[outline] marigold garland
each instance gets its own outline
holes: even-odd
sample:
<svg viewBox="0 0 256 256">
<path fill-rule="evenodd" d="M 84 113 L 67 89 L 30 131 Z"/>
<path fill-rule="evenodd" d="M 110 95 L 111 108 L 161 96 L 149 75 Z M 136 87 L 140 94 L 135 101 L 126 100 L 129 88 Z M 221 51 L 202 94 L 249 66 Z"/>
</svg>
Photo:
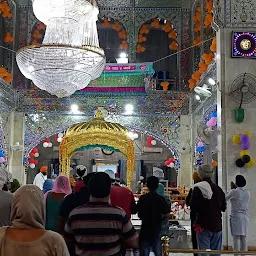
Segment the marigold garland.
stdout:
<svg viewBox="0 0 256 256">
<path fill-rule="evenodd" d="M 168 22 L 165 24 L 161 26 L 160 23 L 159 19 L 155 18 L 151 23 L 150 26 L 154 28 L 161 29 L 166 33 L 168 33 L 168 38 L 169 38 L 173 40 L 169 46 L 169 48 L 170 50 L 177 51 L 179 47 L 179 46 L 176 40 L 177 38 L 177 32 L 173 27 L 170 22 Z M 147 26 L 148 25 L 143 24 L 140 29 L 139 32 L 138 37 L 138 41 L 136 51 L 138 53 L 145 52 L 146 48 L 147 47 L 142 46 L 141 44 L 147 41 L 147 36 L 146 38 L 145 34 L 149 34 L 150 31 L 149 30 Z"/>
<path fill-rule="evenodd" d="M 12 14 L 7 1 L 4 1 L 0 3 L 0 15 L 4 18 L 12 18 Z"/>
</svg>

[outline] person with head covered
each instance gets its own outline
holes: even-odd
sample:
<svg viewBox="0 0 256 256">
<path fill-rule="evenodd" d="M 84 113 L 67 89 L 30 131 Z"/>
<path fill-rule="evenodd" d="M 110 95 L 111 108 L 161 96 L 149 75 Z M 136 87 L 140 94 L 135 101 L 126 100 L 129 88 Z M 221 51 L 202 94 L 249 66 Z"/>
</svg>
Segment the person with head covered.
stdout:
<svg viewBox="0 0 256 256">
<path fill-rule="evenodd" d="M 70 256 L 66 245 L 62 237 L 58 234 L 54 232 L 45 230 L 45 205 L 42 191 L 36 185 L 25 185 L 18 189 L 14 194 L 11 213 L 11 226 L 0 228 L 0 256 L 32 255 L 41 256 Z"/>
<path fill-rule="evenodd" d="M 11 175 L 4 167 L 0 167 L 0 210 L 1 208 L 0 215 L 0 227 L 10 225 L 11 203 L 12 205 L 13 195 L 12 193 L 3 190 L 4 185 L 6 185 L 10 180 L 12 176 Z"/>
</svg>

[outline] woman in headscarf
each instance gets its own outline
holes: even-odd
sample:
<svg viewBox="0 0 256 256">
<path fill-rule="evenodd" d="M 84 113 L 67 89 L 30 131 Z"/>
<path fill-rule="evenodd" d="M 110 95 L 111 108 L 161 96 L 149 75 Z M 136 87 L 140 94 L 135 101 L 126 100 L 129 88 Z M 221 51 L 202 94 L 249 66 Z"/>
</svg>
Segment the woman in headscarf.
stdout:
<svg viewBox="0 0 256 256">
<path fill-rule="evenodd" d="M 54 183 L 53 189 L 45 194 L 46 204 L 46 229 L 48 230 L 57 231 L 58 229 L 58 224 L 60 213 L 60 207 L 66 195 L 67 195 L 71 194 L 72 190 L 71 189 L 71 185 L 69 180 L 66 176 L 62 175 L 57 177 Z"/>
<path fill-rule="evenodd" d="M 62 237 L 57 233 L 50 231 L 46 231 L 44 227 L 45 223 L 45 211 L 43 195 L 41 190 L 36 185 L 25 185 L 18 189 L 14 194 L 11 216 L 12 226 L 0 228 L 0 256 L 32 255 L 43 256 L 69 256 L 69 254 L 65 243 Z"/>
<path fill-rule="evenodd" d="M 43 192 L 44 194 L 53 189 L 54 183 L 54 181 L 50 179 L 48 179 L 44 182 L 43 187 Z"/>
<path fill-rule="evenodd" d="M 167 203 L 169 208 L 171 208 L 171 203 L 170 198 L 165 192 L 165 188 L 163 184 L 159 182 L 158 187 L 156 192 L 158 192 L 156 193 L 164 197 Z M 169 236 L 169 217 L 165 217 L 162 222 L 161 232 L 161 236 Z"/>
</svg>

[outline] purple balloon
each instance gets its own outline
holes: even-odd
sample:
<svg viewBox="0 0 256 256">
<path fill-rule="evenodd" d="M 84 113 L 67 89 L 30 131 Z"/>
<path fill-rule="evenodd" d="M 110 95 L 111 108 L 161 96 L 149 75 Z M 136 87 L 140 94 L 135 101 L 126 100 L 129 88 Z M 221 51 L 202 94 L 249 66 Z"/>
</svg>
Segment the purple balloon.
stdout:
<svg viewBox="0 0 256 256">
<path fill-rule="evenodd" d="M 5 158 L 4 157 L 0 157 L 0 163 L 4 163 L 5 162 Z"/>
<path fill-rule="evenodd" d="M 240 136 L 240 140 L 242 143 L 246 143 L 249 142 L 250 139 L 248 135 L 246 134 L 244 134 Z"/>
<path fill-rule="evenodd" d="M 241 143 L 241 149 L 246 150 L 248 150 L 250 147 L 250 142 L 248 141 L 245 143 Z"/>
</svg>

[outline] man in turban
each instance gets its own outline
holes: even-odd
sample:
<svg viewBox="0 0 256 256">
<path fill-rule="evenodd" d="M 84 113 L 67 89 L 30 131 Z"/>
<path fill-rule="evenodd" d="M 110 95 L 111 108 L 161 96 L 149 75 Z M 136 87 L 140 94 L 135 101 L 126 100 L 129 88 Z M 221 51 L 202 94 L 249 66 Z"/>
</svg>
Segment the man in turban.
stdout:
<svg viewBox="0 0 256 256">
<path fill-rule="evenodd" d="M 40 171 L 35 177 L 33 184 L 34 185 L 38 186 L 42 191 L 43 189 L 43 185 L 44 183 L 47 178 L 47 170 L 48 170 L 47 166 L 42 166 L 40 169 Z"/>
</svg>

